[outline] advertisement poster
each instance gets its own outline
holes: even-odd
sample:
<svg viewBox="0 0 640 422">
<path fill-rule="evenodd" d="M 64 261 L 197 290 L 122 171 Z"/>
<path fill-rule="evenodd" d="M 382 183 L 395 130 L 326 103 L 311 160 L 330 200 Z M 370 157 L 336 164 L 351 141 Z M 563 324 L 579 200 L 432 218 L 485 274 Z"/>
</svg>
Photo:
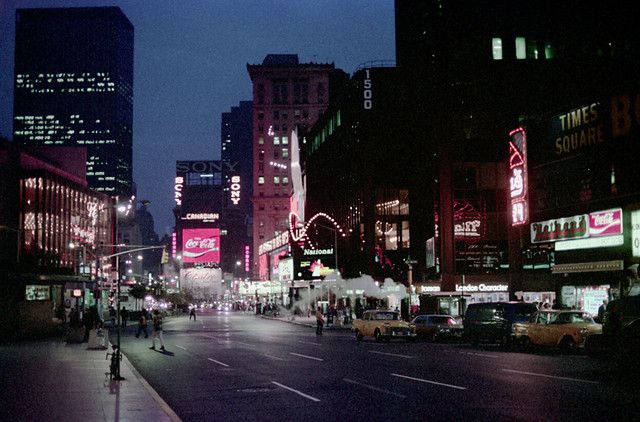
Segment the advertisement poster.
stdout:
<svg viewBox="0 0 640 422">
<path fill-rule="evenodd" d="M 182 238 L 183 240 L 182 250 L 183 262 L 188 263 L 220 263 L 220 230 L 217 228 L 202 228 L 200 229 L 184 229 Z"/>
</svg>

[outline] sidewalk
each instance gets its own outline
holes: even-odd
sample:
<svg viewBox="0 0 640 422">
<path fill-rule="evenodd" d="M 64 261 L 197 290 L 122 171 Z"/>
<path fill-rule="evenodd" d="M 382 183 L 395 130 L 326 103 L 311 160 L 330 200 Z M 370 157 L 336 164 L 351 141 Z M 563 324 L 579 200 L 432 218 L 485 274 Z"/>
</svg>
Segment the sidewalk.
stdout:
<svg viewBox="0 0 640 422">
<path fill-rule="evenodd" d="M 134 421 L 142 420 L 165 421 L 181 421 L 178 417 L 141 376 L 124 356 L 120 371 L 125 380 L 118 382 L 109 380 L 108 371 L 109 361 L 105 359 L 107 350 L 87 350 L 87 343 L 67 344 L 61 339 L 49 339 L 40 341 L 26 341 L 0 345 L 0 364 L 3 374 L 0 378 L 0 420 L 93 421 Z"/>
<path fill-rule="evenodd" d="M 259 315 L 261 318 L 268 319 L 277 320 L 289 323 L 298 325 L 311 327 L 315 329 L 316 327 L 316 318 L 312 315 L 311 317 L 303 316 L 296 316 L 293 320 L 290 315 L 282 315 L 275 317 L 268 315 Z M 351 324 L 336 324 L 330 325 L 326 323 L 326 316 L 325 321 L 324 330 L 339 330 L 346 331 L 351 330 Z"/>
</svg>

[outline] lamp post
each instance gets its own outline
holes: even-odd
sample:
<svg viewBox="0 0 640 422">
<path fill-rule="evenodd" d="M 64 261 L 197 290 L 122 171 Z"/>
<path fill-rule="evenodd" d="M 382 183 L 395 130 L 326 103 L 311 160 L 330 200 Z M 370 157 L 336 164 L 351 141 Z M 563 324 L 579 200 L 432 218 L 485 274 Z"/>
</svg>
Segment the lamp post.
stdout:
<svg viewBox="0 0 640 422">
<path fill-rule="evenodd" d="M 116 359 L 117 365 L 116 374 L 113 379 L 117 381 L 124 380 L 124 378 L 120 376 L 120 303 L 120 277 L 118 272 L 117 275 L 116 283 L 117 287 L 117 305 L 116 320 L 117 332 Z M 105 259 L 116 258 L 116 263 L 117 263 L 121 255 L 128 254 L 135 252 L 147 250 L 164 248 L 164 246 L 152 246 L 130 245 L 101 245 L 105 247 L 113 247 L 117 248 L 126 247 L 135 248 L 128 250 L 101 257 L 101 259 Z"/>
</svg>

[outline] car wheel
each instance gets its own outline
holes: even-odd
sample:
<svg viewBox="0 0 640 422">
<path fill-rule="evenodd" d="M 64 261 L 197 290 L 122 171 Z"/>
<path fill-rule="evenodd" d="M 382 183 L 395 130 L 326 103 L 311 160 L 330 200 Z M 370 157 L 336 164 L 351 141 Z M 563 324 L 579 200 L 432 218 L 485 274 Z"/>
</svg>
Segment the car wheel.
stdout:
<svg viewBox="0 0 640 422">
<path fill-rule="evenodd" d="M 561 340 L 560 344 L 560 348 L 563 354 L 569 354 L 575 351 L 576 347 L 575 343 L 571 337 L 570 336 L 566 336 Z"/>
<path fill-rule="evenodd" d="M 355 336 L 357 341 L 362 341 L 363 337 L 362 332 L 361 334 L 360 330 L 356 330 L 355 332 Z"/>
<path fill-rule="evenodd" d="M 381 342 L 383 339 L 381 333 L 379 329 L 376 329 L 374 333 L 375 340 L 378 342 Z"/>
</svg>

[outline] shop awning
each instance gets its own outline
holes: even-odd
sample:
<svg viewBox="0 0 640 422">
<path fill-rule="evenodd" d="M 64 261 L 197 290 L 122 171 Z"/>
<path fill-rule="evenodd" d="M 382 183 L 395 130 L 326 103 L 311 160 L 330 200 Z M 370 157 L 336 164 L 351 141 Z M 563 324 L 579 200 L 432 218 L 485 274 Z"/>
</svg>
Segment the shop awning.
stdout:
<svg viewBox="0 0 640 422">
<path fill-rule="evenodd" d="M 573 273 L 598 272 L 623 271 L 624 267 L 624 260 L 612 260 L 610 261 L 587 262 L 583 263 L 557 264 L 552 267 L 552 274 Z"/>
</svg>

